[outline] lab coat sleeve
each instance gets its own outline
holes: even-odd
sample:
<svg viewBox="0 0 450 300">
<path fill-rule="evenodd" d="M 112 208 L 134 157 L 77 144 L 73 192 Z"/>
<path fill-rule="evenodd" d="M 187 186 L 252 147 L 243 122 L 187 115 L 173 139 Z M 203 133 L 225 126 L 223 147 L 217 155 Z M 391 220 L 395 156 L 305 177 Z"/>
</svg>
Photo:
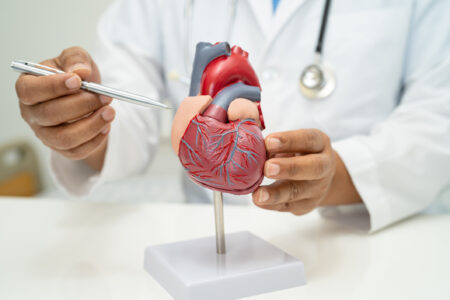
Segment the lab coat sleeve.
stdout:
<svg viewBox="0 0 450 300">
<path fill-rule="evenodd" d="M 114 3 L 104 14 L 99 24 L 98 31 L 99 46 L 93 57 L 99 67 L 104 85 L 133 92 L 157 99 L 164 97 L 164 84 L 161 65 L 162 57 L 162 41 L 159 30 L 160 26 L 158 18 L 158 5 L 156 1 L 134 0 L 122 0 Z M 51 153 L 51 168 L 55 180 L 65 191 L 72 195 L 81 196 L 88 194 L 101 183 L 121 179 L 144 171 L 150 162 L 158 142 L 159 128 L 159 123 L 157 110 L 138 106 L 117 100 L 113 100 L 112 105 L 116 111 L 116 116 L 111 126 L 103 168 L 101 172 L 95 172 L 81 161 L 72 161 L 55 152 Z"/>
<path fill-rule="evenodd" d="M 327 208 L 322 211 L 324 215 L 370 231 L 375 231 L 424 210 L 433 201 L 437 201 L 450 186 L 450 18 L 446 15 L 450 8 L 450 1 L 417 1 L 417 5 L 412 21 L 409 40 L 405 55 L 404 74 L 403 85 L 399 105 L 387 119 L 373 127 L 369 135 L 354 136 L 333 143 L 334 148 L 343 160 L 364 203 L 366 209 L 356 206 Z"/>
</svg>

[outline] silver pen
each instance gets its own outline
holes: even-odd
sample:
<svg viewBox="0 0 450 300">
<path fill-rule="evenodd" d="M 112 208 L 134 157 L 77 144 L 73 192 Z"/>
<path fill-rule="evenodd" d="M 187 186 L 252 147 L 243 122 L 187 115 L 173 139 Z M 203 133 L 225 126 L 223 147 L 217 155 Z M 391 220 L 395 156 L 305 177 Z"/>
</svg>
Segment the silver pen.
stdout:
<svg viewBox="0 0 450 300">
<path fill-rule="evenodd" d="M 147 107 L 162 108 L 166 109 L 170 109 L 172 108 L 155 100 L 147 97 L 135 94 L 128 92 L 105 86 L 93 82 L 81 81 L 81 89 L 83 89 L 94 93 L 111 97 L 115 99 L 122 100 L 131 103 Z M 30 62 L 16 60 L 11 63 L 10 67 L 15 70 L 23 73 L 27 73 L 38 76 L 44 76 L 58 74 L 62 74 L 66 73 L 61 70 L 38 64 Z"/>
</svg>

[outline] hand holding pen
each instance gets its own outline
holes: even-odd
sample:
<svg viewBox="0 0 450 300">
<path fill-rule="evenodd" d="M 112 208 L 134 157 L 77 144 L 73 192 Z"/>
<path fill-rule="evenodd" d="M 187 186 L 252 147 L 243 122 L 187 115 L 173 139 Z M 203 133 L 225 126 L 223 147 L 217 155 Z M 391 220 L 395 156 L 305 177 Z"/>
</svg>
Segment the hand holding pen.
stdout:
<svg viewBox="0 0 450 300">
<path fill-rule="evenodd" d="M 64 50 L 58 57 L 40 63 L 53 69 L 41 71 L 35 69 L 38 65 L 14 62 L 11 66 L 15 69 L 25 73 L 20 75 L 16 83 L 16 90 L 20 103 L 21 114 L 37 136 L 45 145 L 64 156 L 73 160 L 82 160 L 95 169 L 100 170 L 103 164 L 107 137 L 111 127 L 111 122 L 115 116 L 115 111 L 110 105 L 112 95 L 116 99 L 123 100 L 141 105 L 147 106 L 167 108 L 165 105 L 145 97 L 122 91 L 102 86 L 99 84 L 101 80 L 99 70 L 89 54 L 78 46 Z"/>
</svg>

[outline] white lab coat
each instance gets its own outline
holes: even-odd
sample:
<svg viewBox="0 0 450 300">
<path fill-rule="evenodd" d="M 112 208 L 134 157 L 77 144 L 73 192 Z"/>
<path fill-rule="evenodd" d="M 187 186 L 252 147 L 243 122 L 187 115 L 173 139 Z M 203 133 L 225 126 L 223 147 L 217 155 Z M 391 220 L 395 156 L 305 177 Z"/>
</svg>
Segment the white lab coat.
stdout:
<svg viewBox="0 0 450 300">
<path fill-rule="evenodd" d="M 188 84 L 168 78 L 175 72 L 183 78 L 191 67 L 195 46 L 198 41 L 214 42 L 228 40 L 250 52 L 250 60 L 262 83 L 262 107 L 267 127 L 265 133 L 303 128 L 318 128 L 330 136 L 334 148 L 342 158 L 365 205 L 326 208 L 322 215 L 373 231 L 426 209 L 430 204 L 441 205 L 450 201 L 450 17 L 450 1 L 406 0 L 390 1 L 374 0 L 368 1 L 336 0 L 332 3 L 323 49 L 324 62 L 331 66 L 337 76 L 337 88 L 329 99 L 310 101 L 300 94 L 298 79 L 302 69 L 314 61 L 313 54 L 318 35 L 324 1 L 302 0 L 282 0 L 273 16 L 271 0 L 237 0 L 235 19 L 230 18 L 230 1 L 196 0 L 192 11 L 187 60 L 184 39 L 186 35 L 185 0 L 124 0 L 114 3 L 104 14 L 98 29 L 100 45 L 95 57 L 101 71 L 104 84 L 137 92 L 157 99 L 168 98 L 176 107 L 188 93 Z M 117 116 L 113 123 L 103 170 L 98 175 L 80 162 L 74 162 L 53 153 L 51 164 L 56 179 L 70 194 L 85 195 L 102 182 L 116 180 L 141 172 L 148 166 L 158 144 L 159 126 L 158 111 L 115 101 Z M 186 183 L 188 201 L 205 201 L 205 192 L 194 185 Z M 232 28 L 230 36 L 225 33 L 231 24 Z"/>
</svg>

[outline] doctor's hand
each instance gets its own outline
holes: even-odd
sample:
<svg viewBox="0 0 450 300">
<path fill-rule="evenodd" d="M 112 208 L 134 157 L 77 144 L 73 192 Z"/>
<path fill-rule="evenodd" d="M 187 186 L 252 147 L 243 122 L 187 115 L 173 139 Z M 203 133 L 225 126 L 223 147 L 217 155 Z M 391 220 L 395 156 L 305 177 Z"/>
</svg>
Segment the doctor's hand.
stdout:
<svg viewBox="0 0 450 300">
<path fill-rule="evenodd" d="M 277 180 L 272 184 L 267 186 L 262 186 L 253 193 L 253 202 L 261 208 L 286 212 L 290 212 L 296 215 L 304 215 L 320 205 L 332 205 L 362 202 L 339 155 L 332 149 L 329 137 L 324 133 L 315 129 L 303 129 L 292 131 L 274 133 L 268 136 L 265 140 L 266 147 L 269 157 L 264 166 L 264 176 Z"/>
<path fill-rule="evenodd" d="M 110 104 L 113 99 L 80 90 L 81 80 L 85 80 L 100 83 L 100 73 L 95 63 L 86 51 L 78 47 L 73 47 L 65 50 L 57 57 L 45 61 L 40 64 L 63 70 L 67 73 L 39 77 L 23 73 L 16 82 L 16 90 L 20 103 L 21 116 L 29 125 L 36 135 L 45 145 L 69 159 L 82 160 L 95 169 L 101 169 L 105 152 L 107 136 L 110 129 L 110 122 L 114 119 L 115 113 Z"/>
</svg>

